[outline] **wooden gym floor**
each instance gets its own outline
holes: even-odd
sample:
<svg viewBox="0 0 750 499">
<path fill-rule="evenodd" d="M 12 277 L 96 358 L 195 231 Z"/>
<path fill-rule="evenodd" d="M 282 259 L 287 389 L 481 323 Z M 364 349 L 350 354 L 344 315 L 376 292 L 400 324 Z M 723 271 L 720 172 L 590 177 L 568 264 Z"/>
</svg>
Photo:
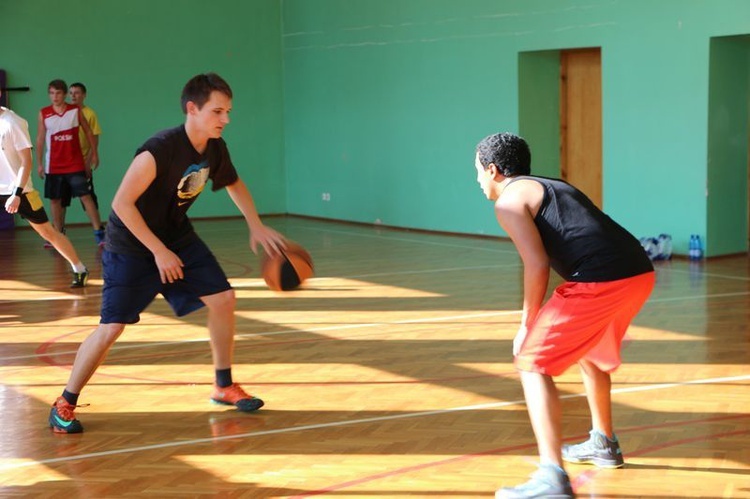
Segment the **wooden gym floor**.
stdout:
<svg viewBox="0 0 750 499">
<path fill-rule="evenodd" d="M 0 233 L 2 268 L 0 272 L 0 497 L 194 497 L 471 498 L 490 497 L 499 486 L 519 484 L 535 469 L 536 449 L 517 375 L 512 367 L 511 342 L 519 321 L 521 266 L 511 242 L 391 230 L 280 216 L 266 222 L 307 247 L 314 258 L 317 274 L 299 292 L 271 293 L 259 278 L 257 258 L 247 250 L 247 232 L 241 220 L 197 221 L 196 228 L 219 258 L 239 296 L 234 378 L 267 402 L 260 412 L 246 415 L 208 402 L 213 376 L 203 310 L 178 320 L 160 298 L 125 332 L 80 398 L 91 405 L 77 412 L 87 431 L 79 435 L 55 435 L 47 427 L 48 408 L 64 387 L 78 345 L 98 323 L 102 269 L 89 228 L 75 227 L 68 233 L 93 274 L 86 290 L 68 290 L 67 263 L 28 229 Z M 615 423 L 628 464 L 621 470 L 602 470 L 582 465 L 567 465 L 580 498 L 750 497 L 750 264 L 744 255 L 692 265 L 681 259 L 658 265 L 658 286 L 630 330 L 623 365 L 613 378 Z M 587 438 L 589 418 L 580 377 L 575 367 L 557 380 L 563 399 L 565 440 L 572 442 Z"/>
</svg>

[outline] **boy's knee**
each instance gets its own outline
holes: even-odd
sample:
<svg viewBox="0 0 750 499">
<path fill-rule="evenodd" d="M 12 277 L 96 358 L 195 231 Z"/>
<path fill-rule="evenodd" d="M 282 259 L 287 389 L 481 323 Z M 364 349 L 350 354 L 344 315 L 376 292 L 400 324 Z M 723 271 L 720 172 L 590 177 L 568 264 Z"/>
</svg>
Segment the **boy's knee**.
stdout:
<svg viewBox="0 0 750 499">
<path fill-rule="evenodd" d="M 46 240 L 51 242 L 55 237 L 56 231 L 49 222 L 41 224 L 31 223 L 32 228 L 42 237 Z"/>
<path fill-rule="evenodd" d="M 230 289 L 212 296 L 205 300 L 208 307 L 214 309 L 230 310 L 234 310 L 236 303 L 236 297 L 234 289 Z"/>
<path fill-rule="evenodd" d="M 110 344 L 114 343 L 119 337 L 125 329 L 125 324 L 112 323 L 110 324 L 99 324 L 96 333 L 106 342 Z"/>
</svg>

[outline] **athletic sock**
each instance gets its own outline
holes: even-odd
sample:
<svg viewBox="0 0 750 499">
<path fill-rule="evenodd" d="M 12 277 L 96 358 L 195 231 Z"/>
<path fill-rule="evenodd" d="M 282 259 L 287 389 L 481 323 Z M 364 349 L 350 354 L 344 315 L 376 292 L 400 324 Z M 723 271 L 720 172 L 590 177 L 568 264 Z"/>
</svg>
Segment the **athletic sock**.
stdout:
<svg viewBox="0 0 750 499">
<path fill-rule="evenodd" d="M 73 405 L 77 405 L 79 394 L 75 394 L 67 391 L 68 390 L 64 390 L 62 394 L 62 396 L 69 404 Z"/>
<path fill-rule="evenodd" d="M 219 387 L 224 388 L 233 385 L 232 377 L 231 368 L 226 369 L 216 370 L 216 382 Z"/>
<path fill-rule="evenodd" d="M 82 273 L 86 271 L 87 270 L 85 266 L 82 262 L 78 262 L 80 263 L 74 264 L 72 265 L 73 271 L 77 273 Z"/>
</svg>

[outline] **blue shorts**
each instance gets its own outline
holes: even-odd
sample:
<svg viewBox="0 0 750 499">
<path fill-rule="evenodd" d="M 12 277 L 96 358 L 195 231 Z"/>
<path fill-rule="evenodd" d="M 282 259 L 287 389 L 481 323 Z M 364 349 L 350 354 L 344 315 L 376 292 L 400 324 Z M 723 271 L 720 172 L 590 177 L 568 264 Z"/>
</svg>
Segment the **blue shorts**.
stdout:
<svg viewBox="0 0 750 499">
<path fill-rule="evenodd" d="M 161 293 L 177 316 L 184 316 L 204 306 L 200 298 L 232 289 L 225 274 L 212 253 L 203 241 L 199 239 L 176 252 L 184 264 L 183 270 L 184 278 L 171 283 L 162 284 L 158 269 L 152 256 L 129 255 L 109 252 L 105 250 L 102 255 L 104 285 L 102 292 L 101 316 L 100 323 L 134 324 L 140 320 L 140 313 Z"/>
</svg>

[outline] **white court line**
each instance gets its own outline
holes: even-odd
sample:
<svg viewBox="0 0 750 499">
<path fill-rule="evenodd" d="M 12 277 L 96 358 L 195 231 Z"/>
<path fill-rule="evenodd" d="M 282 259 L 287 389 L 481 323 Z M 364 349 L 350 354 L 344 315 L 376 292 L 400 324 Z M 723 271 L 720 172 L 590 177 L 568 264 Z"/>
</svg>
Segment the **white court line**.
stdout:
<svg viewBox="0 0 750 499">
<path fill-rule="evenodd" d="M 422 244 L 484 251 L 489 251 L 499 253 L 512 253 L 517 254 L 516 250 L 507 250 L 489 247 L 490 248 L 467 245 L 443 243 L 435 241 L 424 241 L 401 237 L 390 237 L 388 233 L 380 234 L 370 234 L 362 232 L 352 232 L 341 230 L 301 226 L 292 226 L 286 228 L 285 232 L 289 232 L 292 230 L 322 232 L 333 234 L 366 238 Z M 501 239 L 501 236 L 497 236 L 485 235 L 486 239 L 478 239 L 484 235 L 480 234 L 457 234 L 453 235 L 449 234 L 422 232 L 418 233 L 428 237 L 461 238 L 477 237 L 477 240 L 483 240 L 494 244 L 499 243 L 512 244 L 509 239 Z M 399 232 L 403 233 L 409 230 L 392 227 L 382 227 L 374 226 L 352 226 L 362 231 L 377 230 L 394 233 Z M 203 233 L 211 233 L 234 232 L 236 229 L 217 229 L 214 230 L 206 229 L 195 230 L 199 235 Z M 275 225 L 272 223 L 267 225 Z"/>
<path fill-rule="evenodd" d="M 697 274 L 701 276 L 722 278 L 731 280 L 750 281 L 750 277 L 740 276 L 735 276 L 722 274 L 718 274 L 707 272 L 700 272 Z M 671 268 L 667 271 L 676 273 L 687 274 L 695 274 L 695 271 L 679 269 L 673 269 Z"/>
<path fill-rule="evenodd" d="M 446 247 L 482 251 L 488 251 L 497 253 L 518 254 L 515 249 L 511 249 L 507 250 L 493 247 L 481 247 L 470 245 L 448 243 L 444 243 L 433 241 L 425 241 L 407 238 L 384 236 L 380 234 L 365 234 L 357 233 L 353 234 L 345 231 L 333 230 L 320 230 L 309 228 L 299 227 L 298 230 L 312 230 L 318 232 L 325 232 L 350 236 L 378 239 L 390 241 L 395 241 Z M 487 242 L 491 242 L 495 244 L 512 244 L 511 240 L 496 240 L 488 239 Z M 451 237 L 451 236 L 436 234 L 423 234 L 429 237 Z M 471 237 L 471 234 L 466 234 L 465 237 Z M 382 230 L 388 230 L 386 227 Z M 453 236 L 457 238 L 462 236 Z"/>
<path fill-rule="evenodd" d="M 302 334 L 308 332 L 336 331 L 350 329 L 367 328 L 407 324 L 437 322 L 452 320 L 499 316 L 517 314 L 522 312 L 519 310 L 473 314 L 417 319 L 372 323 L 364 323 L 341 325 L 313 328 L 306 328 L 302 330 L 288 330 L 253 333 L 235 334 L 236 338 L 266 337 L 271 336 L 293 334 Z M 723 293 L 652 299 L 648 300 L 646 304 L 686 301 L 698 299 L 720 298 L 750 295 L 749 292 Z M 131 349 L 149 348 L 161 346 L 208 342 L 210 338 L 196 338 L 198 339 L 168 341 L 134 345 L 113 345 L 110 351 L 121 351 Z M 50 355 L 76 354 L 77 350 L 57 351 L 52 354 L 29 354 L 25 355 L 0 357 L 0 362 L 11 360 L 33 359 Z"/>
<path fill-rule="evenodd" d="M 190 446 L 223 441 L 313 430 L 404 419 L 408 418 L 423 417 L 467 411 L 473 411 L 506 407 L 516 405 L 526 405 L 524 400 L 480 404 L 435 410 L 415 412 L 402 414 L 307 425 L 270 430 L 242 433 L 217 437 L 211 437 L 156 444 L 80 454 L 78 455 L 5 464 L 0 465 L 0 472 L 12 470 L 37 465 L 43 465 L 102 457 L 161 449 Z M 613 389 L 611 394 L 630 393 L 644 391 L 665 389 L 690 385 L 724 383 L 735 381 L 742 381 L 750 379 L 750 375 L 700 379 L 682 382 Z M 563 395 L 559 399 L 569 399 L 585 397 L 585 393 Z"/>
<path fill-rule="evenodd" d="M 430 269 L 411 271 L 388 272 L 384 273 L 375 273 L 355 275 L 351 276 L 339 277 L 333 276 L 323 278 L 325 279 L 357 279 L 375 277 L 381 277 L 395 275 L 423 274 L 461 271 L 472 270 L 503 269 L 510 268 L 517 268 L 521 266 L 520 261 L 519 263 L 503 265 L 486 265 L 463 267 L 457 267 L 437 269 Z"/>
<path fill-rule="evenodd" d="M 361 323 L 309 328 L 302 330 L 288 330 L 254 333 L 235 334 L 235 338 L 265 337 L 278 335 L 295 334 L 303 334 L 309 332 L 334 331 L 353 329 L 378 327 L 395 325 L 437 322 L 453 320 L 520 314 L 522 310 L 503 311 L 428 318 L 372 323 Z M 109 351 L 145 348 L 158 346 L 208 342 L 210 338 L 200 338 L 196 339 L 168 341 L 134 345 L 114 345 Z M 17 356 L 0 357 L 0 361 L 38 358 L 50 355 L 76 354 L 77 349 L 66 351 L 57 351 L 51 354 L 33 354 Z"/>
</svg>

